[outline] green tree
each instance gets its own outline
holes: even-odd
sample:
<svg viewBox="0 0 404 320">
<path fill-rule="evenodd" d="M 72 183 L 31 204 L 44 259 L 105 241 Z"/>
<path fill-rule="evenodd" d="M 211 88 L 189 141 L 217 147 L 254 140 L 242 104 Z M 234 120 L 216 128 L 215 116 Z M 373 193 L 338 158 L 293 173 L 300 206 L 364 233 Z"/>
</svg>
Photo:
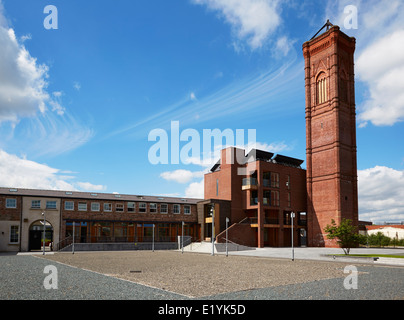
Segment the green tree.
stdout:
<svg viewBox="0 0 404 320">
<path fill-rule="evenodd" d="M 349 219 L 343 219 L 338 227 L 333 219 L 331 221 L 331 225 L 327 225 L 324 229 L 327 234 L 327 238 L 333 240 L 331 239 L 336 239 L 338 244 L 343 250 L 346 255 L 349 255 L 350 249 L 358 245 L 360 239 L 357 228 L 356 226 L 352 225 L 352 221 Z"/>
</svg>

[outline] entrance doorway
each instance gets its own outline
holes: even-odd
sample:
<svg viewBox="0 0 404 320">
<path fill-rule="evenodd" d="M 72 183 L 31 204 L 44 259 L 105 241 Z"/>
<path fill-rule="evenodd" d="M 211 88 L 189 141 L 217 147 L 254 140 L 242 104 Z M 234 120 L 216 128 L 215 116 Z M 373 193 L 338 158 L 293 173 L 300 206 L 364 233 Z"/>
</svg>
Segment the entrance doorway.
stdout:
<svg viewBox="0 0 404 320">
<path fill-rule="evenodd" d="M 43 246 L 44 240 L 43 242 L 44 230 L 44 221 L 38 220 L 31 225 L 29 231 L 29 251 L 43 250 Z M 46 221 L 45 228 L 45 251 L 51 251 L 53 243 L 53 228 L 50 223 Z"/>
</svg>

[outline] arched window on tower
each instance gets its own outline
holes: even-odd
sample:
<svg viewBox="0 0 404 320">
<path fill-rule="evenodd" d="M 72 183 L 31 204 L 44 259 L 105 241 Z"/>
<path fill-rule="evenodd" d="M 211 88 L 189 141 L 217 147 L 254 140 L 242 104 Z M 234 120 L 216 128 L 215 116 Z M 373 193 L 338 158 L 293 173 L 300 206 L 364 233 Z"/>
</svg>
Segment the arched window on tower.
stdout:
<svg viewBox="0 0 404 320">
<path fill-rule="evenodd" d="M 317 104 L 321 104 L 327 101 L 328 100 L 327 87 L 327 78 L 325 73 L 323 72 L 322 72 L 318 75 L 316 83 L 317 99 Z"/>
</svg>

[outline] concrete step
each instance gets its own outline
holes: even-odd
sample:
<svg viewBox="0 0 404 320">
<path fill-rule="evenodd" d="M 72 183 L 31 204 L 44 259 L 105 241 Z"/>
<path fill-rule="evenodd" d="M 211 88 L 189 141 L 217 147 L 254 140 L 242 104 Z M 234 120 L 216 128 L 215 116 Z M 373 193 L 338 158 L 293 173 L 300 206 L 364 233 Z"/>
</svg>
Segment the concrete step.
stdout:
<svg viewBox="0 0 404 320">
<path fill-rule="evenodd" d="M 212 243 L 210 242 L 203 241 L 201 242 L 195 242 L 185 247 L 184 246 L 184 251 L 190 252 L 211 253 L 212 253 Z M 239 251 L 256 250 L 256 248 L 249 247 L 232 243 L 228 243 L 228 251 L 230 252 Z M 226 251 L 226 244 L 224 243 L 215 243 L 214 246 L 214 253 L 225 253 Z"/>
</svg>

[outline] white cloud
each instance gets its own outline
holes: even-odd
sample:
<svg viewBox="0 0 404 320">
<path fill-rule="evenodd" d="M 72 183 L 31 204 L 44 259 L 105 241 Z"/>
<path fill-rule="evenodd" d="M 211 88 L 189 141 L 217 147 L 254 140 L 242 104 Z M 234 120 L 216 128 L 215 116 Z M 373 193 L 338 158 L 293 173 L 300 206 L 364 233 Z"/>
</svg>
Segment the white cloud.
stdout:
<svg viewBox="0 0 404 320">
<path fill-rule="evenodd" d="M 193 179 L 203 177 L 205 171 L 201 171 L 193 172 L 189 170 L 188 170 L 178 169 L 180 170 L 170 171 L 164 172 L 160 174 L 160 178 L 161 177 L 166 180 L 170 181 L 174 181 L 180 183 L 187 183 Z"/>
<path fill-rule="evenodd" d="M 359 79 L 367 83 L 369 87 L 370 95 L 361 107 L 361 111 L 359 115 L 359 121 L 364 122 L 370 121 L 375 125 L 392 125 L 397 122 L 404 120 L 404 76 L 404 30 L 398 30 L 389 35 L 382 38 L 365 49 L 359 57 L 357 61 L 357 70 Z"/>
<path fill-rule="evenodd" d="M 330 18 L 333 23 L 339 25 L 342 31 L 357 39 L 357 48 L 355 56 L 356 68 L 355 72 L 357 79 L 366 84 L 368 91 L 362 104 L 358 104 L 358 119 L 360 123 L 360 127 L 364 127 L 369 122 L 377 126 L 388 126 L 404 120 L 404 96 L 403 91 L 404 83 L 402 75 L 404 71 L 404 60 L 402 52 L 404 52 L 404 2 L 399 0 L 384 1 L 372 0 L 341 0 L 337 1 L 331 0 L 327 2 L 326 18 Z M 358 15 L 358 29 L 344 29 L 344 23 L 346 16 L 343 9 L 347 5 L 353 5 L 357 7 Z"/>
<path fill-rule="evenodd" d="M 70 175 L 66 175 L 66 171 L 53 168 L 45 164 L 41 164 L 27 159 L 25 157 L 21 158 L 15 155 L 9 154 L 3 150 L 0 149 L 0 186 L 5 187 L 10 187 L 34 189 L 59 190 L 73 190 L 96 191 L 105 190 L 107 187 L 100 185 L 95 185 L 87 182 L 73 181 L 77 178 Z"/>
<path fill-rule="evenodd" d="M 78 91 L 80 91 L 81 87 L 81 84 L 79 82 L 75 81 L 73 84 L 73 88 Z"/>
<path fill-rule="evenodd" d="M 247 41 L 248 44 L 253 50 L 262 47 L 263 44 L 272 33 L 277 29 L 281 22 L 281 18 L 278 14 L 280 10 L 278 5 L 279 1 L 275 0 L 193 0 L 194 4 L 205 5 L 211 10 L 218 11 L 224 18 L 227 23 L 231 25 L 233 33 L 238 41 Z M 239 46 L 235 44 L 237 48 Z"/>
<path fill-rule="evenodd" d="M 293 41 L 289 40 L 286 36 L 283 36 L 279 38 L 276 43 L 276 52 L 280 52 L 283 56 L 287 56 L 290 51 L 292 48 L 295 41 Z"/>
<path fill-rule="evenodd" d="M 82 190 L 87 191 L 102 191 L 106 190 L 106 186 L 102 185 L 95 185 L 88 182 L 76 182 L 78 183 L 74 183 Z M 114 194 L 118 194 L 117 192 L 113 192 Z"/>
<path fill-rule="evenodd" d="M 23 45 L 18 42 L 13 29 L 0 26 L 0 46 L 3 50 L 0 50 L 0 122 L 7 121 L 17 122 L 20 117 L 34 116 L 37 111 L 45 112 L 47 101 L 51 101 L 49 94 L 46 92 L 48 73 L 48 67 L 44 64 L 38 65 L 36 59 L 32 57 Z"/>
<path fill-rule="evenodd" d="M 359 215 L 361 220 L 366 220 L 375 222 L 392 221 L 404 221 L 404 172 L 383 166 L 376 166 L 376 167 L 358 171 Z"/>
<path fill-rule="evenodd" d="M 204 199 L 204 181 L 203 179 L 199 182 L 194 182 L 192 183 L 186 188 L 185 193 L 185 197 L 190 198 Z"/>
<path fill-rule="evenodd" d="M 68 152 L 77 148 L 88 142 L 94 135 L 94 131 L 88 128 L 67 112 L 62 115 L 53 112 L 36 115 L 36 117 L 21 119 L 18 126 L 12 127 L 12 131 L 7 125 L 0 126 L 0 135 L 2 138 L 0 141 L 0 147 L 10 152 L 18 153 L 22 150 L 32 157 L 38 158 L 44 156 L 53 156 L 62 154 Z"/>
<path fill-rule="evenodd" d="M 49 69 L 47 65 L 38 63 L 36 58 L 31 56 L 22 42 L 32 37 L 24 36 L 17 38 L 13 29 L 8 27 L 8 22 L 4 15 L 4 8 L 0 0 L 0 126 L 0 148 L 18 152 L 18 147 L 28 153 L 33 150 L 32 154 L 39 156 L 46 154 L 59 154 L 73 149 L 88 141 L 93 135 L 92 131 L 78 122 L 73 116 L 66 111 L 62 102 L 63 91 L 48 92 Z"/>
</svg>

